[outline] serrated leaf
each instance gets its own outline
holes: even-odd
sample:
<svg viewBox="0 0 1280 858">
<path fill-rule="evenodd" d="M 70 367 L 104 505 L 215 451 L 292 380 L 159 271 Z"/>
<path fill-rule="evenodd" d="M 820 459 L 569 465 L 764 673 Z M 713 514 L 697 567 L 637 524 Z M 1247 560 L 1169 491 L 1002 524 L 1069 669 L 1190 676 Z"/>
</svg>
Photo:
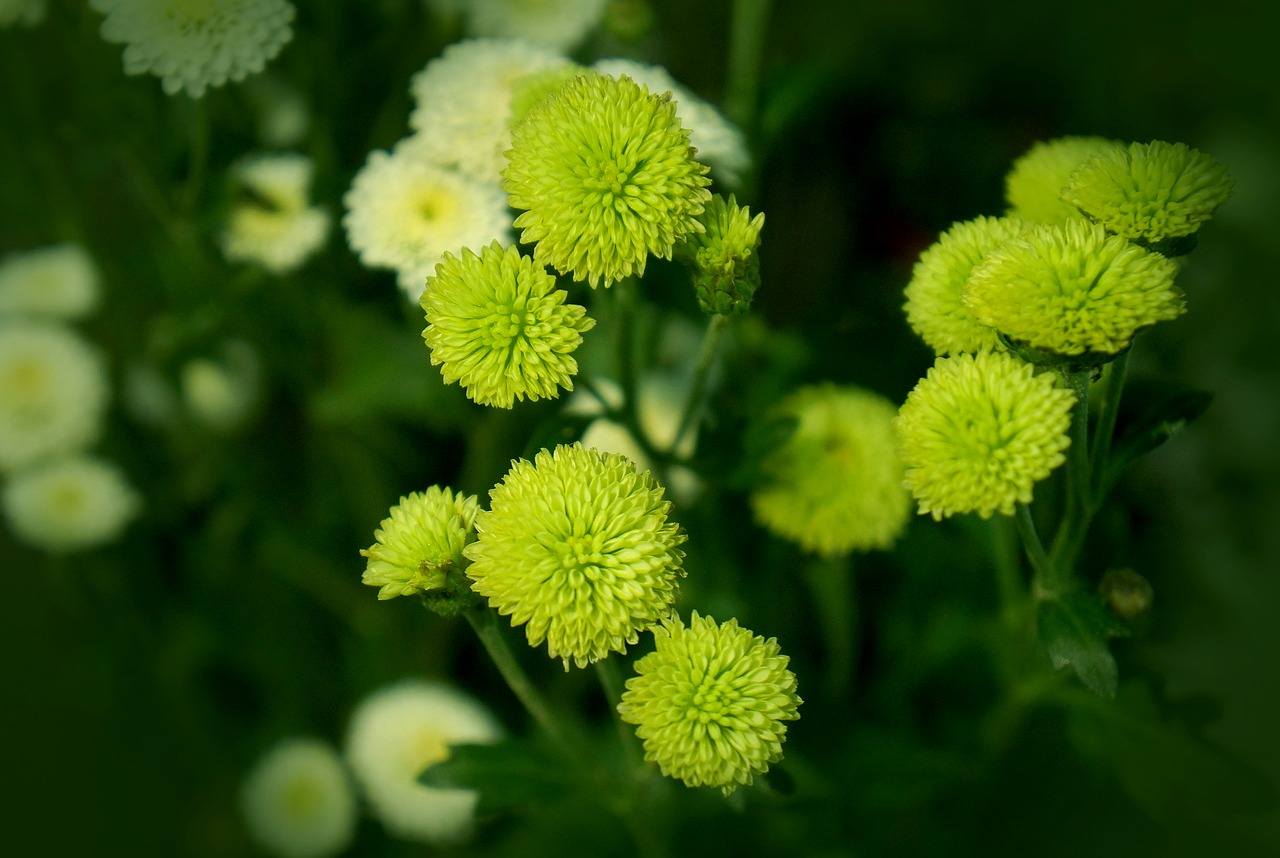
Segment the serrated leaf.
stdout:
<svg viewBox="0 0 1280 858">
<path fill-rule="evenodd" d="M 424 786 L 443 789 L 469 789 L 479 793 L 478 812 L 483 814 L 519 805 L 552 800 L 564 794 L 570 784 L 570 779 L 563 766 L 521 741 L 509 740 L 495 744 L 461 744 L 451 746 L 449 758 L 424 770 L 416 779 Z"/>
<path fill-rule="evenodd" d="M 1118 669 L 1108 644 L 1109 637 L 1127 635 L 1127 629 L 1109 613 L 1098 599 L 1081 594 L 1074 594 L 1042 603 L 1037 614 L 1037 624 L 1040 640 L 1055 670 L 1072 670 L 1087 688 L 1103 697 L 1114 698 L 1118 683 Z"/>
</svg>

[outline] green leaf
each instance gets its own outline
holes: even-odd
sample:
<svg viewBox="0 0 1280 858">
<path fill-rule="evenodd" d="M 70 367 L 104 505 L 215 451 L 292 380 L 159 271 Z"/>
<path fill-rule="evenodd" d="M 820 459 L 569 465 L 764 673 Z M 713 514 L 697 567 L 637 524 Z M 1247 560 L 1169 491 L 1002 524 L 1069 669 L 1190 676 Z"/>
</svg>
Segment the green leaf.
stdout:
<svg viewBox="0 0 1280 858">
<path fill-rule="evenodd" d="M 1108 644 L 1109 637 L 1127 635 L 1127 629 L 1109 613 L 1098 598 L 1082 594 L 1073 594 L 1054 600 L 1043 602 L 1038 611 L 1037 624 L 1041 642 L 1055 670 L 1071 669 L 1085 686 L 1098 695 L 1108 698 L 1115 697 L 1118 681 L 1118 669 Z"/>
<path fill-rule="evenodd" d="M 479 793 L 478 812 L 487 813 L 523 804 L 554 800 L 565 793 L 572 780 L 561 765 L 524 742 L 512 739 L 496 744 L 460 744 L 451 746 L 449 758 L 424 770 L 418 777 L 418 782 L 425 786 L 443 789 L 470 789 Z"/>
<path fill-rule="evenodd" d="M 1180 389 L 1154 394 L 1147 392 L 1149 403 L 1125 429 L 1115 444 L 1108 467 L 1106 485 L 1110 486 L 1120 474 L 1132 461 L 1158 447 L 1180 432 L 1191 422 L 1203 414 L 1212 400 L 1212 395 L 1204 391 Z M 1132 386 L 1127 393 L 1135 392 Z"/>
</svg>

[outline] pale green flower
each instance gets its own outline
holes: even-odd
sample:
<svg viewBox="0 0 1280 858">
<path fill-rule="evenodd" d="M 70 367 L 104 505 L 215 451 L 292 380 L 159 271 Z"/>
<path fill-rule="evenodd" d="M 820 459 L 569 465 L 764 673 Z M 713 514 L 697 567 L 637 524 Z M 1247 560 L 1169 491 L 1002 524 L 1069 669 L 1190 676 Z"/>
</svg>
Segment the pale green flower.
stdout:
<svg viewBox="0 0 1280 858">
<path fill-rule="evenodd" d="M 434 365 L 440 365 L 445 383 L 459 382 L 474 402 L 510 409 L 515 400 L 556 398 L 561 387 L 571 391 L 578 364 L 571 354 L 582 341 L 582 334 L 596 324 L 579 305 L 565 303 L 566 291 L 555 289 L 556 279 L 514 247 L 503 249 L 496 241 L 483 249 L 479 256 L 464 248 L 460 256 L 447 254 L 428 280 L 421 301 L 428 327 L 422 332 Z"/>
<path fill-rule="evenodd" d="M 0 262 L 0 317 L 25 315 L 75 319 L 84 317 L 96 308 L 100 297 L 100 274 L 92 258 L 80 243 L 67 242 L 10 255 Z"/>
<path fill-rule="evenodd" d="M 1036 374 L 1033 366 L 1001 350 L 941 357 L 908 396 L 895 421 L 900 456 L 905 466 L 905 484 L 918 501 L 920 513 L 939 519 L 956 514 L 975 512 L 987 519 L 994 513 L 1013 515 L 1016 503 L 1031 503 L 1033 486 L 1065 461 L 1071 410 L 1076 397 L 1069 391 L 1056 386 L 1052 373 Z"/>
<path fill-rule="evenodd" d="M 310 189 L 314 168 L 312 159 L 297 153 L 256 153 L 241 158 L 230 167 L 229 176 L 237 192 L 237 200 L 230 210 L 226 226 L 219 237 L 223 252 L 229 261 L 257 263 L 276 275 L 286 275 L 296 270 L 322 247 L 330 229 L 331 219 L 326 209 L 310 205 Z"/>
<path fill-rule="evenodd" d="M 766 639 L 738 626 L 736 618 L 722 624 L 694 612 L 688 627 L 675 614 L 654 630 L 655 650 L 634 663 L 637 676 L 628 680 L 618 710 L 623 720 L 636 726 L 648 761 L 657 763 L 664 775 L 683 781 L 686 785 L 719 787 L 727 795 L 739 785 L 747 785 L 783 757 L 782 748 L 788 721 L 797 720 L 801 699 L 796 692 L 796 679 L 774 638 Z"/>
<path fill-rule="evenodd" d="M 1009 218 L 980 217 L 954 224 L 923 252 L 913 268 L 912 276 L 905 290 L 906 301 L 904 307 L 909 325 L 938 354 L 974 352 L 994 347 L 998 342 L 997 331 L 977 321 L 961 299 L 962 290 L 975 267 L 991 252 L 1013 238 L 1023 235 L 1030 228 L 1025 222 Z"/>
<path fill-rule="evenodd" d="M 240 797 L 241 810 L 250 836 L 266 850 L 283 858 L 325 858 L 345 851 L 353 840 L 357 818 L 356 796 L 341 760 L 334 749 L 326 742 L 309 738 L 289 738 L 279 742 L 258 760 L 243 785 Z"/>
<path fill-rule="evenodd" d="M 1177 264 L 1081 219 L 1050 227 L 1038 227 L 1023 238 L 1009 241 L 989 253 L 970 275 L 960 296 L 975 320 L 1034 347 L 1063 355 L 1081 355 L 1087 352 L 1114 354 L 1127 347 L 1136 331 L 1161 321 L 1174 319 L 1186 310 L 1182 291 L 1174 284 Z"/>
<path fill-rule="evenodd" d="M 477 514 L 478 539 L 463 551 L 473 564 L 467 569 L 475 590 L 515 626 L 525 625 L 529 644 L 536 647 L 546 640 L 549 656 L 582 667 L 636 642 L 640 634 L 668 615 L 676 594 L 685 536 L 677 524 L 668 520 L 670 504 L 648 472 L 639 473 L 627 458 L 575 445 L 540 451 L 532 463 L 521 458 L 490 494 L 490 510 Z"/>
<path fill-rule="evenodd" d="M 760 284 L 758 248 L 765 217 L 761 212 L 752 219 L 749 208 L 738 206 L 732 194 L 727 201 L 719 195 L 714 195 L 700 218 L 705 230 L 690 235 L 676 250 L 677 256 L 688 261 L 692 268 L 695 287 L 701 309 L 708 314 L 731 314 L 745 312 L 749 309 L 753 294 Z"/>
<path fill-rule="evenodd" d="M 378 598 L 382 600 L 423 592 L 441 591 L 468 586 L 460 574 L 467 566 L 462 551 L 475 537 L 474 521 L 479 507 L 476 497 L 453 493 L 451 489 L 432 486 L 424 492 L 415 492 L 401 499 L 375 532 L 375 544 L 360 552 L 368 561 L 361 581 L 367 585 L 379 587 Z"/>
<path fill-rule="evenodd" d="M 14 474 L 4 486 L 0 502 L 14 534 L 26 543 L 53 553 L 63 553 L 89 549 L 114 541 L 139 511 L 142 500 L 117 466 L 104 460 L 79 453 L 37 464 Z"/>
<path fill-rule="evenodd" d="M 1211 157 L 1181 143 L 1154 141 L 1148 144 L 1135 143 L 1096 155 L 1073 172 L 1061 198 L 1102 225 L 1107 231 L 1145 245 L 1155 245 L 1194 234 L 1234 192 L 1234 184 L 1225 168 Z"/>
<path fill-rule="evenodd" d="M 578 77 L 537 103 L 513 130 L 513 143 L 503 184 L 512 207 L 523 211 L 514 222 L 524 243 L 535 244 L 535 260 L 593 285 L 609 285 L 631 275 L 642 275 L 649 255 L 670 258 L 676 242 L 703 228 L 697 220 L 709 199 L 707 168 L 694 160 L 687 129 L 682 128 L 669 96 L 657 96 L 625 77 L 617 79 L 591 74 Z"/>
<path fill-rule="evenodd" d="M 863 389 L 826 384 L 799 389 L 773 410 L 773 417 L 795 420 L 794 432 L 778 447 L 767 454 L 761 464 L 766 481 L 750 495 L 755 517 L 770 531 L 800 544 L 806 550 L 828 556 L 891 547 L 910 518 L 910 498 L 903 486 L 903 468 L 897 456 L 893 422 L 898 409 L 882 396 Z"/>
<path fill-rule="evenodd" d="M 1036 143 L 1014 162 L 1005 179 L 1005 197 L 1009 206 L 1008 215 L 1038 224 L 1059 224 L 1081 216 L 1079 210 L 1063 201 L 1061 195 L 1073 171 L 1096 154 L 1107 152 L 1122 145 L 1116 141 L 1096 136 L 1068 136 Z"/>
</svg>

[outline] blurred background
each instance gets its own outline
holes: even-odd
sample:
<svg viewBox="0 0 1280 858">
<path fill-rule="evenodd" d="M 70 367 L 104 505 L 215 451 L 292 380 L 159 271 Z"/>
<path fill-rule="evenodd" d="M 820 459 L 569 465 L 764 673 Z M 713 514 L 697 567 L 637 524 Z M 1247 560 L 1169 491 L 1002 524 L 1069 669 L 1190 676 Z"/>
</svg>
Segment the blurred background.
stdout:
<svg viewBox="0 0 1280 858">
<path fill-rule="evenodd" d="M 933 359 L 904 322 L 901 296 L 917 254 L 954 221 L 1003 212 L 1003 174 L 1034 141 L 1070 134 L 1184 142 L 1221 160 L 1236 178 L 1236 195 L 1205 228 L 1182 276 L 1190 312 L 1142 337 L 1130 368 L 1136 389 L 1194 388 L 1214 394 L 1209 411 L 1132 471 L 1097 524 L 1099 539 L 1154 586 L 1153 608 L 1131 638 L 1116 642 L 1124 717 L 1046 707 L 1011 714 L 1001 703 L 986 644 L 996 596 L 981 522 L 916 520 L 894 552 L 855 558 L 846 578 L 847 647 L 835 654 L 816 623 L 810 558 L 753 527 L 742 491 L 726 480 L 674 514 L 690 533 L 684 602 L 780 639 L 806 699 L 781 768 L 800 798 L 735 809 L 697 792 L 679 834 L 688 854 L 1280 854 L 1275 785 L 1280 769 L 1280 572 L 1280 289 L 1280 69 L 1264 4 L 1084 1 L 1064 6 L 907 0 L 895 4 L 773 3 L 753 123 L 745 129 L 756 163 L 738 198 L 766 215 L 760 291 L 722 374 L 708 437 L 732 461 L 749 418 L 796 384 L 823 379 L 866 386 L 900 403 Z M 373 531 L 401 495 L 437 483 L 482 495 L 555 421 L 556 403 L 486 411 L 442 383 L 421 342 L 422 312 L 405 301 L 392 273 L 362 268 L 337 225 L 344 193 L 367 154 L 406 135 L 410 77 L 460 34 L 421 0 L 299 2 L 293 37 L 263 78 L 212 90 L 199 101 L 164 95 L 155 77 L 123 75 L 120 48 L 99 37 L 100 16 L 77 2 L 54 0 L 39 27 L 0 29 L 0 256 L 70 239 L 84 243 L 103 272 L 103 302 L 78 327 L 106 356 L 114 395 L 98 452 L 119 464 L 142 497 L 143 513 L 112 546 L 53 556 L 0 529 L 0 740 L 10 792 L 1 835 L 26 855 L 253 855 L 234 801 L 245 772 L 275 739 L 302 732 L 340 743 L 353 707 L 368 692 L 406 676 L 444 677 L 485 701 L 513 732 L 530 729 L 465 625 L 429 615 L 410 598 L 379 603 L 359 579 Z M 227 209 L 226 167 L 257 147 L 263 79 L 291 87 L 306 104 L 311 126 L 297 147 L 317 163 L 313 198 L 336 218 L 326 246 L 298 272 L 282 277 L 224 261 L 212 239 Z M 620 4 L 638 26 L 595 33 L 576 57 L 629 56 L 662 66 L 713 103 L 725 98 L 730 2 Z M 599 809 L 565 806 L 497 818 L 455 854 L 608 854 L 628 848 Z M 214 360 L 251 392 L 232 420 L 202 419 L 190 362 Z M 527 666 L 555 698 L 603 714 L 595 681 L 528 652 Z M 364 819 L 351 855 L 422 854 Z M 207 122 L 207 167 L 192 170 L 192 133 Z M 656 264 L 648 297 L 662 302 L 676 275 Z M 700 325 L 692 301 L 676 299 L 674 315 Z M 707 474 L 730 474 L 734 463 L 707 455 Z M 827 683 L 832 658 L 848 669 Z"/>
</svg>

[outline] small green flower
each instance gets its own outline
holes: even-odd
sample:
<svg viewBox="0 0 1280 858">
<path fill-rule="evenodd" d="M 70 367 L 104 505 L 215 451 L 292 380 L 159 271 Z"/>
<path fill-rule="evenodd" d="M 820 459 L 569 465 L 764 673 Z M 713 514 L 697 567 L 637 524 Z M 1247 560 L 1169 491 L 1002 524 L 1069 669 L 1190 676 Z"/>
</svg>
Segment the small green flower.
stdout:
<svg viewBox="0 0 1280 858">
<path fill-rule="evenodd" d="M 649 254 L 670 259 L 674 244 L 686 235 L 703 229 L 698 219 L 710 197 L 706 167 L 695 161 L 687 130 L 682 127 L 669 95 L 654 95 L 628 78 L 581 75 L 536 103 L 514 130 L 503 182 L 511 207 L 525 211 L 514 221 L 524 243 L 535 243 L 535 259 L 594 287 L 611 284 L 633 274 L 642 276 Z"/>
<path fill-rule="evenodd" d="M 910 327 L 938 354 L 973 352 L 991 348 L 998 344 L 997 331 L 977 322 L 961 299 L 961 292 L 973 269 L 992 251 L 1013 238 L 1024 235 L 1030 227 L 1025 222 L 1009 218 L 978 217 L 971 220 L 954 224 L 923 252 L 914 267 L 912 277 L 905 290 L 906 301 L 904 307 Z"/>
<path fill-rule="evenodd" d="M 1073 172 L 1061 195 L 1064 202 L 1077 208 L 1110 232 L 1146 246 L 1154 246 L 1191 235 L 1233 194 L 1234 184 L 1225 168 L 1213 158 L 1183 144 L 1154 141 L 1148 144 L 1135 143 L 1096 155 Z"/>
<path fill-rule="evenodd" d="M 1079 220 L 1052 227 L 1037 227 L 1023 239 L 1010 241 L 990 253 L 972 272 L 960 296 L 976 320 L 1032 347 L 1062 355 L 1115 354 L 1127 347 L 1136 331 L 1164 320 L 1174 319 L 1185 311 L 1184 295 L 1174 282 L 1177 264 L 1160 255 L 1146 250 L 1085 221 Z"/>
<path fill-rule="evenodd" d="M 691 234 L 676 249 L 676 255 L 691 265 L 700 308 L 706 313 L 727 315 L 746 312 L 760 283 L 758 250 L 765 217 L 761 212 L 752 219 L 749 208 L 738 206 L 732 194 L 727 201 L 719 195 L 714 195 L 700 218 L 705 231 Z"/>
<path fill-rule="evenodd" d="M 664 775 L 682 780 L 686 785 L 719 787 L 727 795 L 739 785 L 747 785 L 781 759 L 787 726 L 784 722 L 800 718 L 797 710 L 802 701 L 796 692 L 796 677 L 787 667 L 789 659 L 780 654 L 776 638 L 766 639 L 738 626 L 736 618 L 719 626 L 711 617 L 700 617 L 695 610 L 687 627 L 675 614 L 654 630 L 655 650 L 634 663 L 637 676 L 628 680 L 618 710 L 623 720 L 637 726 L 636 734 L 643 740 L 646 760 L 657 763 Z"/>
<path fill-rule="evenodd" d="M 1030 503 L 1033 486 L 1064 461 L 1074 394 L 1055 385 L 1053 374 L 1035 374 L 1033 366 L 999 350 L 939 358 L 906 399 L 895 422 L 900 456 L 906 468 L 905 484 L 918 501 L 920 514 L 930 514 L 937 520 L 951 515 L 975 512 L 987 519 L 994 513 L 1013 515 L 1015 503 Z"/>
<path fill-rule="evenodd" d="M 432 597 L 458 595 L 457 590 L 466 593 L 470 584 L 460 575 L 466 565 L 462 549 L 475 538 L 474 522 L 478 509 L 478 498 L 454 493 L 450 489 L 433 486 L 422 492 L 416 492 L 402 498 L 375 532 L 376 544 L 360 552 L 368 560 L 362 580 L 364 584 L 379 587 L 378 599 L 384 600 L 421 591 Z"/>
<path fill-rule="evenodd" d="M 464 247 L 459 257 L 448 253 L 427 282 L 421 301 L 428 327 L 422 332 L 434 365 L 440 365 L 445 383 L 459 382 L 474 402 L 509 409 L 517 399 L 557 398 L 560 386 L 571 391 L 578 364 L 571 354 L 582 341 L 582 334 L 596 324 L 579 305 L 565 304 L 566 291 L 555 289 L 556 279 L 513 247 L 504 249 L 495 241 L 476 255 Z"/>
<path fill-rule="evenodd" d="M 540 451 L 532 462 L 520 459 L 490 494 L 491 510 L 477 514 L 478 540 L 466 548 L 473 589 L 516 626 L 524 624 L 531 647 L 547 642 L 549 656 L 582 667 L 636 642 L 639 635 L 669 614 L 684 553 L 678 548 L 687 538 L 676 523 L 668 521 L 670 504 L 648 472 L 639 473 L 628 458 L 575 445 Z"/>
<path fill-rule="evenodd" d="M 1073 171 L 1097 154 L 1108 152 L 1122 146 L 1116 141 L 1094 136 L 1069 136 L 1036 143 L 1015 161 L 1005 179 L 1006 199 L 1009 206 L 1008 214 L 1036 224 L 1059 224 L 1081 216 L 1079 210 L 1063 201 L 1061 195 Z"/>
<path fill-rule="evenodd" d="M 893 421 L 898 409 L 886 399 L 867 390 L 828 384 L 804 388 L 787 397 L 773 412 L 776 418 L 796 420 L 795 431 L 761 463 L 768 480 L 750 496 L 755 516 L 766 528 L 801 545 L 806 550 L 829 556 L 891 547 L 904 528 L 910 513 L 910 498 L 903 486 L 903 468 L 897 457 Z"/>
</svg>

